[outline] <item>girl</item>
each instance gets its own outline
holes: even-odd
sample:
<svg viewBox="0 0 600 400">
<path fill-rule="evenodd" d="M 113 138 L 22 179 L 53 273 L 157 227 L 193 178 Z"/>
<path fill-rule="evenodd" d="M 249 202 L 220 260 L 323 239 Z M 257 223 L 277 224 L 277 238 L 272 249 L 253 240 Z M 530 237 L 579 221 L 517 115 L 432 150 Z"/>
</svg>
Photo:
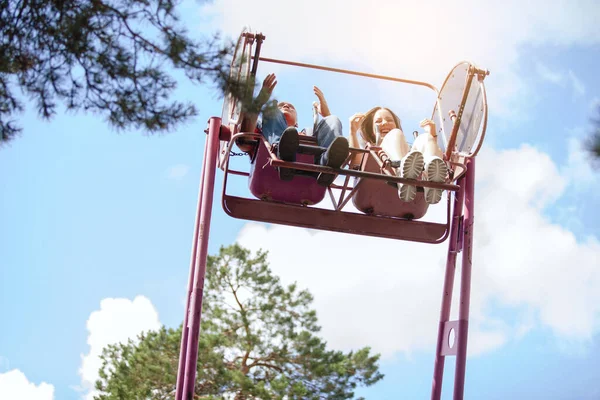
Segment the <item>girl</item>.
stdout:
<svg viewBox="0 0 600 400">
<path fill-rule="evenodd" d="M 401 127 L 400 118 L 389 109 L 384 107 L 375 107 L 364 114 L 360 113 L 354 114 L 350 119 L 350 134 L 349 143 L 351 147 L 365 148 L 367 144 L 380 146 L 392 161 L 400 161 L 400 166 L 397 170 L 398 176 L 410 179 L 419 179 L 424 173 L 424 179 L 436 182 L 445 182 L 448 172 L 446 164 L 441 158 L 442 153 L 438 146 L 435 126 L 434 122 L 428 119 L 423 120 L 420 124 L 426 131 L 415 139 L 412 148 L 409 147 Z M 409 202 L 415 198 L 417 189 L 414 185 L 399 184 L 398 195 L 401 200 Z M 442 193 L 441 189 L 424 188 L 425 201 L 430 204 L 435 204 L 440 201 Z M 360 154 L 351 159 L 351 167 L 357 166 L 360 162 Z"/>
</svg>

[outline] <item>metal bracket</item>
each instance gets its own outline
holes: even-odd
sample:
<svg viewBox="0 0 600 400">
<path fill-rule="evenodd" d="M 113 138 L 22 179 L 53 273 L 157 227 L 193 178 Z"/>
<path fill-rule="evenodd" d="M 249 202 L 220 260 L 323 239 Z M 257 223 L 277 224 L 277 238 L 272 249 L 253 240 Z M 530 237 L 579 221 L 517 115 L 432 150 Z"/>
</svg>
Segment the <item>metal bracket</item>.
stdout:
<svg viewBox="0 0 600 400">
<path fill-rule="evenodd" d="M 457 350 L 458 336 L 460 333 L 458 319 L 453 321 L 446 321 L 444 325 L 443 336 L 441 351 L 442 356 L 457 356 Z M 454 337 L 451 343 L 450 341 L 450 335 L 453 331 Z"/>
<path fill-rule="evenodd" d="M 480 69 L 472 66 L 474 74 L 477 75 L 477 78 L 479 82 L 482 82 L 485 78 L 487 76 L 490 74 L 490 71 L 486 69 Z"/>
</svg>

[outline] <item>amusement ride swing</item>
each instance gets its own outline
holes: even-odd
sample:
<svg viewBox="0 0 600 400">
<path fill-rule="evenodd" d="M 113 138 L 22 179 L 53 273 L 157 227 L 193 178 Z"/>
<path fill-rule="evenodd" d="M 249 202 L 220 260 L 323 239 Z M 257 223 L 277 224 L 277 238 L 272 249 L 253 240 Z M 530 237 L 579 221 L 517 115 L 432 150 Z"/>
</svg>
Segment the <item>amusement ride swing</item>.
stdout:
<svg viewBox="0 0 600 400">
<path fill-rule="evenodd" d="M 380 147 L 368 144 L 365 149 L 351 148 L 345 166 L 352 156 L 361 155 L 360 169 L 326 167 L 312 163 L 319 150 L 313 137 L 300 136 L 300 142 L 305 151 L 293 162 L 280 160 L 267 140 L 259 133 L 240 132 L 241 102 L 230 94 L 225 98 L 222 117 L 210 117 L 208 124 L 192 250 L 186 309 L 183 324 L 175 400 L 192 400 L 194 396 L 203 292 L 216 168 L 224 170 L 222 206 L 226 213 L 235 218 L 323 230 L 435 244 L 449 240 L 434 365 L 431 400 L 439 400 L 441 396 L 445 357 L 456 356 L 453 398 L 462 400 L 464 393 L 472 260 L 475 158 L 484 140 L 487 123 L 487 104 L 484 80 L 489 73 L 468 62 L 460 62 L 449 72 L 440 92 L 435 86 L 422 82 L 262 57 L 260 53 L 265 36 L 244 30 L 238 40 L 231 66 L 231 77 L 240 81 L 255 77 L 260 61 L 328 71 L 427 87 L 436 93 L 432 119 L 436 122 L 438 143 L 449 169 L 448 179 L 444 183 L 409 179 L 396 176 L 391 167 L 391 162 Z M 425 187 L 442 189 L 448 193 L 446 219 L 443 223 L 418 221 L 428 210 L 421 191 Z M 241 138 L 254 142 L 249 173 L 228 168 L 233 144 Z M 317 184 L 315 179 L 307 176 L 296 176 L 293 181 L 280 181 L 276 168 L 292 168 L 305 174 L 331 173 L 345 177 L 343 185 L 332 184 L 326 188 Z M 243 198 L 227 194 L 227 179 L 230 174 L 248 176 L 250 192 L 257 198 Z M 449 321 L 457 256 L 462 250 L 459 320 Z M 413 202 L 404 202 L 398 198 L 397 184 L 411 184 L 421 188 Z M 325 198 L 325 191 L 329 194 L 334 209 L 311 207 Z M 351 200 L 360 213 L 344 211 L 344 206 Z M 340 191 L 337 200 L 332 189 Z"/>
</svg>

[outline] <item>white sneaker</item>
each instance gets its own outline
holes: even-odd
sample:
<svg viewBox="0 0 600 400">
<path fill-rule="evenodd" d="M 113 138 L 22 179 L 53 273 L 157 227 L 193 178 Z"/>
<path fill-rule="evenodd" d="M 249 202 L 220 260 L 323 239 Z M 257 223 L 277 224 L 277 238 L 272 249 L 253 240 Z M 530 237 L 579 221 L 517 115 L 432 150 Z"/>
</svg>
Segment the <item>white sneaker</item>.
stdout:
<svg viewBox="0 0 600 400">
<path fill-rule="evenodd" d="M 416 179 L 420 177 L 423 171 L 424 165 L 423 153 L 416 151 L 411 151 L 402 159 L 399 171 L 398 172 L 400 177 L 411 179 Z M 398 194 L 400 199 L 407 202 L 413 201 L 417 192 L 416 186 L 404 184 L 399 184 Z"/>
<path fill-rule="evenodd" d="M 433 182 L 445 182 L 447 177 L 448 171 L 447 165 L 441 158 L 437 157 L 433 157 L 427 164 L 425 167 L 426 180 Z M 443 189 L 437 189 L 424 187 L 424 191 L 425 201 L 429 204 L 437 204 L 441 200 Z"/>
</svg>

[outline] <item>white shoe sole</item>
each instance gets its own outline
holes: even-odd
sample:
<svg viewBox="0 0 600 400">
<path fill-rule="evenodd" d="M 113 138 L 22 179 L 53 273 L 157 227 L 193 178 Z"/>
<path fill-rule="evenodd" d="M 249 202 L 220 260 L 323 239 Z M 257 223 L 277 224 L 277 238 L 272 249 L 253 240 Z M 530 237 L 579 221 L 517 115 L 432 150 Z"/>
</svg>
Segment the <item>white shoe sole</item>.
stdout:
<svg viewBox="0 0 600 400">
<path fill-rule="evenodd" d="M 448 172 L 447 166 L 443 160 L 439 158 L 435 158 L 427 165 L 426 172 L 427 180 L 434 182 L 445 182 Z M 429 204 L 437 204 L 441 199 L 443 191 L 442 189 L 437 189 L 424 187 L 424 191 L 425 201 Z"/>
<path fill-rule="evenodd" d="M 400 171 L 401 177 L 409 179 L 417 179 L 423 171 L 424 167 L 424 159 L 422 153 L 418 152 L 410 152 L 402 161 Z M 417 192 L 416 186 L 404 184 L 399 184 L 398 194 L 400 199 L 407 202 L 413 201 Z"/>
</svg>

